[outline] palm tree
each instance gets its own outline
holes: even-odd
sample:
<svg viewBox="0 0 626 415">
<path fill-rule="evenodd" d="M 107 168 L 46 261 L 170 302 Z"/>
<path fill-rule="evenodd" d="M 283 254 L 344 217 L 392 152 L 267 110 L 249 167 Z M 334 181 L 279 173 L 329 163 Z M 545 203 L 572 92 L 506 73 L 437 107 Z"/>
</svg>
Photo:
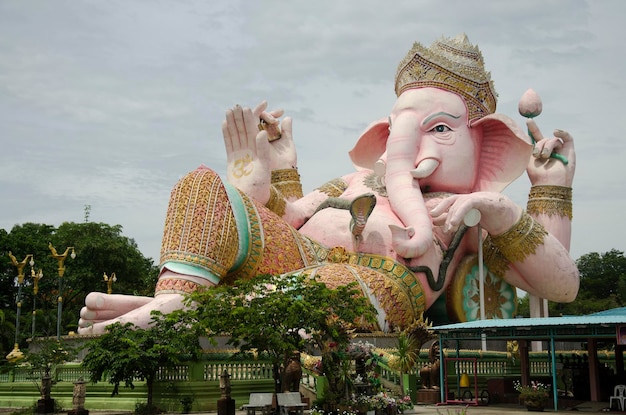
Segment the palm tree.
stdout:
<svg viewBox="0 0 626 415">
<path fill-rule="evenodd" d="M 402 394 L 405 394 L 404 374 L 412 371 L 419 360 L 419 353 L 422 346 L 425 342 L 434 338 L 434 335 L 431 329 L 432 325 L 427 320 L 423 320 L 423 316 L 399 334 L 397 348 L 394 354 L 397 358 L 398 370 L 400 371 L 400 375 Z"/>
</svg>

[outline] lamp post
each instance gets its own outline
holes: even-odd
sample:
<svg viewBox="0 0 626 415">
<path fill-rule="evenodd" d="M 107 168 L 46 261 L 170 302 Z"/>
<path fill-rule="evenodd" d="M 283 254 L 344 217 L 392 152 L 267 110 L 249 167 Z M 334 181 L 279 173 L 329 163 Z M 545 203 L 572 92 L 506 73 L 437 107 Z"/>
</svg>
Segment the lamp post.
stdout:
<svg viewBox="0 0 626 415">
<path fill-rule="evenodd" d="M 107 284 L 107 294 L 111 294 L 112 292 L 112 284 L 117 281 L 117 279 L 115 273 L 112 273 L 110 277 L 105 273 L 104 272 L 103 279 Z"/>
<path fill-rule="evenodd" d="M 18 273 L 18 291 L 16 299 L 16 314 L 15 335 L 14 348 L 6 357 L 6 359 L 12 362 L 22 359 L 23 355 L 19 348 L 19 332 L 21 308 L 21 295 L 24 278 L 24 269 L 28 260 L 31 267 L 34 266 L 33 254 L 29 254 L 20 262 L 18 262 L 16 257 L 9 251 L 9 256 L 13 265 L 16 266 Z"/>
<path fill-rule="evenodd" d="M 34 339 L 35 335 L 36 317 L 36 300 L 38 292 L 38 283 L 41 278 L 43 278 L 43 273 L 41 267 L 37 273 L 33 270 L 35 269 L 31 268 L 31 277 L 33 280 L 33 305 L 32 320 L 31 335 L 31 339 Z"/>
<path fill-rule="evenodd" d="M 63 254 L 58 254 L 54 246 L 49 242 L 49 248 L 51 252 L 51 256 L 58 260 L 58 271 L 59 281 L 58 285 L 57 312 L 57 340 L 60 340 L 60 334 L 62 314 L 62 291 L 63 287 L 62 280 L 65 270 L 64 263 L 71 249 L 71 254 L 70 256 L 73 260 L 76 256 L 74 247 L 67 247 Z"/>
</svg>

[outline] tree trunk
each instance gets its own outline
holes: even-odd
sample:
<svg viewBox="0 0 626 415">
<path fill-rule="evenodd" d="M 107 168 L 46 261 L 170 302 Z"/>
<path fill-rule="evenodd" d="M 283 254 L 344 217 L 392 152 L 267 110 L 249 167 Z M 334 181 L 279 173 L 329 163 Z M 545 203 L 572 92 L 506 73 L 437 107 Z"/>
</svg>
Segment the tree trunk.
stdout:
<svg viewBox="0 0 626 415">
<path fill-rule="evenodd" d="M 147 395 L 147 404 L 148 408 L 152 408 L 153 404 L 153 387 L 154 379 L 151 377 L 147 378 L 146 377 Z"/>
</svg>

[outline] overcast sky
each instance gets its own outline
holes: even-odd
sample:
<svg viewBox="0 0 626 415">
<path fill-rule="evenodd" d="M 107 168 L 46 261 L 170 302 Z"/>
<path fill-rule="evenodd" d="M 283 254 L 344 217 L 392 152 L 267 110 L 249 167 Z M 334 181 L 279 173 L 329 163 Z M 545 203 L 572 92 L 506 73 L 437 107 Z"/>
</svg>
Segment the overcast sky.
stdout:
<svg viewBox="0 0 626 415">
<path fill-rule="evenodd" d="M 387 116 L 395 100 L 394 77 L 398 63 L 415 41 L 428 45 L 442 35 L 453 36 L 463 32 L 481 49 L 499 95 L 498 111 L 523 123 L 516 104 L 525 90 L 533 87 L 543 98 L 543 114 L 535 120 L 546 134 L 559 127 L 573 134 L 577 152 L 577 169 L 574 185 L 573 257 L 613 249 L 626 250 L 626 192 L 626 140 L 623 127 L 626 94 L 624 42 L 626 38 L 626 2 L 621 0 L 430 1 L 422 0 L 390 1 L 354 0 L 277 1 L 55 0 L 0 0 L 0 227 L 8 231 L 16 224 L 32 222 L 57 226 L 66 221 L 84 222 L 86 205 L 91 206 L 89 221 L 123 225 L 124 235 L 134 239 L 145 256 L 158 260 L 161 236 L 170 189 L 181 176 L 203 163 L 225 176 L 225 155 L 220 125 L 226 109 L 238 104 L 250 107 L 267 98 L 271 108 L 283 108 L 292 118 L 300 168 L 305 193 L 332 178 L 354 171 L 347 154 L 364 128 L 373 120 Z M 529 182 L 524 175 L 505 192 L 523 207 L 526 203 Z"/>
</svg>

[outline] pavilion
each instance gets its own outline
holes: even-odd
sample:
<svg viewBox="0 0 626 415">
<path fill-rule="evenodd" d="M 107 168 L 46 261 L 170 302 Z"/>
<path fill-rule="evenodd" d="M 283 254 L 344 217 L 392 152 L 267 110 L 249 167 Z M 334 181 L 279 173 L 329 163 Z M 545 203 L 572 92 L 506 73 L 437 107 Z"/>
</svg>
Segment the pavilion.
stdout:
<svg viewBox="0 0 626 415">
<path fill-rule="evenodd" d="M 583 316 L 575 316 L 479 320 L 432 327 L 439 337 L 440 353 L 442 353 L 444 342 L 456 342 L 457 346 L 461 340 L 517 340 L 519 345 L 521 366 L 521 384 L 530 383 L 529 350 L 529 341 L 547 341 L 551 358 L 552 385 L 557 385 L 557 370 L 555 341 L 587 341 L 587 351 L 589 358 L 589 374 L 590 396 L 592 401 L 601 401 L 600 374 L 597 355 L 597 344 L 599 340 L 615 342 L 615 361 L 618 377 L 624 375 L 624 363 L 623 352 L 626 347 L 626 306 Z M 558 389 L 553 386 L 553 400 L 555 411 L 558 406 Z M 440 376 L 442 385 L 444 385 L 444 365 L 441 365 Z M 444 390 L 442 386 L 440 398 L 444 401 Z M 442 354 L 440 358 L 443 363 Z"/>
</svg>

